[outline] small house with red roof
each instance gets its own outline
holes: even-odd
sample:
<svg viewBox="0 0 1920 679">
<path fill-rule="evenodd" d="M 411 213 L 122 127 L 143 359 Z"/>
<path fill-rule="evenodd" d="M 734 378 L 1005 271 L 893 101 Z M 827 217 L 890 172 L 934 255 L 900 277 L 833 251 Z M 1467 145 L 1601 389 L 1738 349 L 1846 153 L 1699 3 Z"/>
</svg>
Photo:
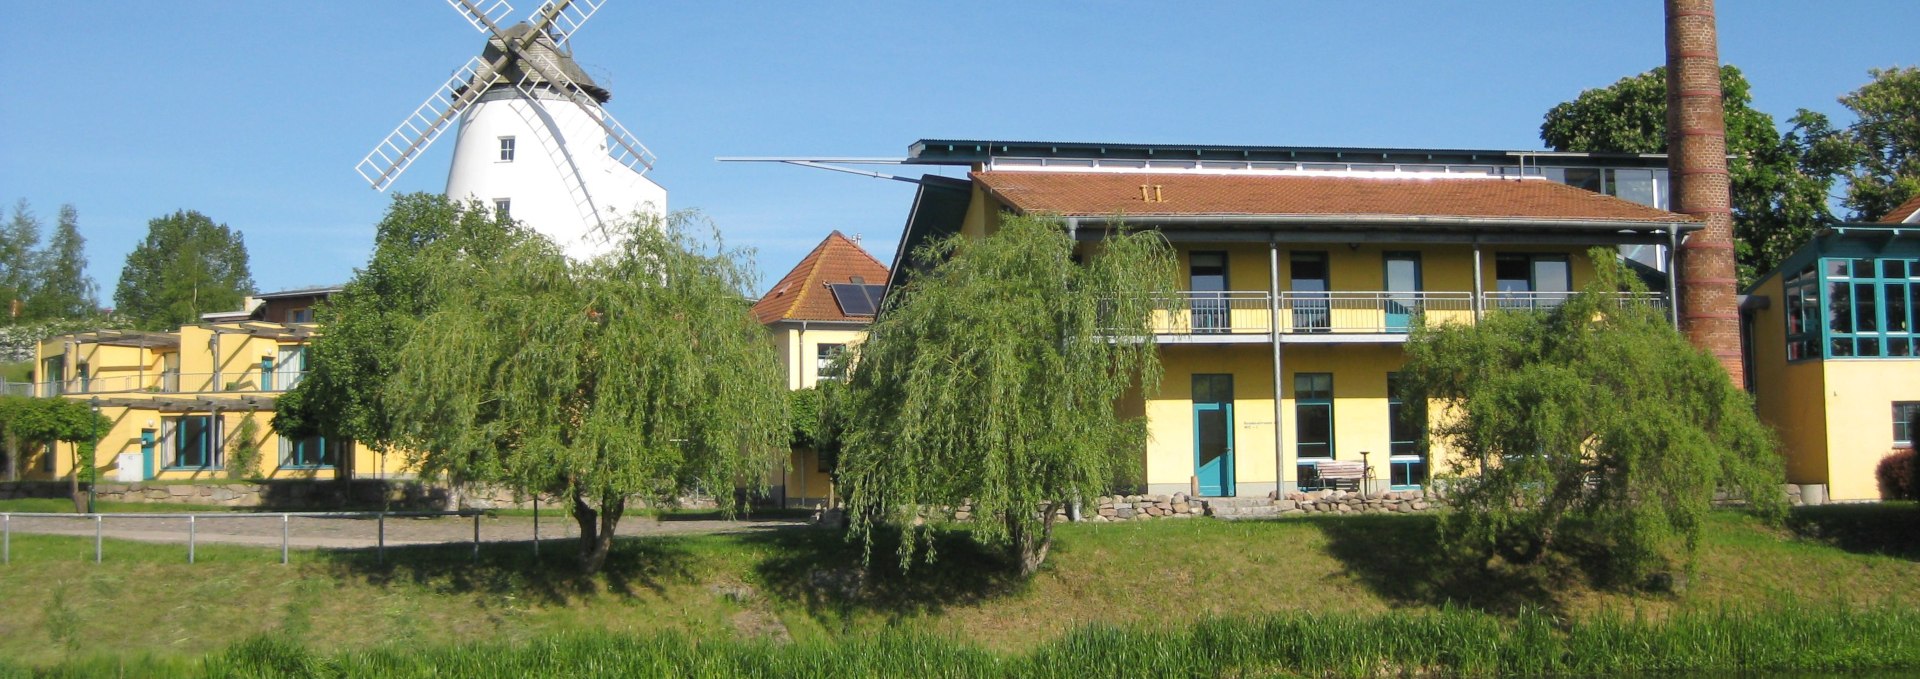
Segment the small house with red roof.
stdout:
<svg viewBox="0 0 1920 679">
<path fill-rule="evenodd" d="M 789 389 L 815 388 L 820 382 L 843 379 L 846 368 L 843 358 L 849 348 L 861 343 L 880 305 L 890 270 L 852 239 L 834 230 L 752 306 L 752 313 L 771 332 Z M 831 462 L 810 448 L 794 449 L 789 467 L 770 483 L 775 498 L 786 506 L 815 506 L 832 501 Z"/>
</svg>

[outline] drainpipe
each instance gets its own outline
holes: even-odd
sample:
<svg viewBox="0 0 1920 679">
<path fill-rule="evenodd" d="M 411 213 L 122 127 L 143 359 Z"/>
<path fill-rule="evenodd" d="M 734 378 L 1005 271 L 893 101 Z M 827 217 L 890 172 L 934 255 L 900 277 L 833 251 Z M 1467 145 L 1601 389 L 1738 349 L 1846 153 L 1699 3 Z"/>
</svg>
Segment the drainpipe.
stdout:
<svg viewBox="0 0 1920 679">
<path fill-rule="evenodd" d="M 211 334 L 209 342 L 211 348 L 213 373 L 212 378 L 212 383 L 209 387 L 209 391 L 221 392 L 224 388 L 222 381 L 222 362 L 220 354 L 220 333 L 216 330 Z"/>
<path fill-rule="evenodd" d="M 1669 224 L 1668 231 L 1669 241 L 1665 256 L 1667 280 L 1669 314 L 1671 322 L 1675 328 L 1679 329 L 1679 291 L 1677 285 L 1676 261 L 1675 257 L 1678 245 L 1677 226 Z"/>
<path fill-rule="evenodd" d="M 1283 421 L 1283 358 L 1279 318 L 1278 239 L 1270 235 L 1269 248 L 1270 271 L 1269 308 L 1270 341 L 1272 346 L 1273 414 L 1275 457 L 1276 498 L 1284 496 L 1289 491 L 1286 472 Z"/>
<path fill-rule="evenodd" d="M 1479 236 L 1474 236 L 1472 243 L 1473 271 L 1473 281 L 1472 308 L 1476 323 L 1482 318 L 1484 306 L 1484 292 L 1482 255 Z"/>
</svg>

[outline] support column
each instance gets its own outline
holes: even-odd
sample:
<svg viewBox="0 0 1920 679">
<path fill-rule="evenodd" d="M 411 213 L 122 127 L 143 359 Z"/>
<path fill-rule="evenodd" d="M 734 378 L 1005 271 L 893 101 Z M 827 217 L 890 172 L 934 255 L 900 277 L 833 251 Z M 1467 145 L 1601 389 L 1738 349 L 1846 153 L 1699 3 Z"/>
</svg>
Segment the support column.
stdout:
<svg viewBox="0 0 1920 679">
<path fill-rule="evenodd" d="M 1269 248 L 1270 262 L 1269 314 L 1270 338 L 1272 350 L 1273 407 L 1273 436 L 1275 448 L 1276 480 L 1276 494 L 1282 496 L 1297 489 L 1297 480 L 1289 481 L 1291 465 L 1286 452 L 1283 422 L 1284 418 L 1283 350 L 1280 329 L 1279 280 L 1278 271 L 1279 267 L 1277 238 L 1270 237 Z"/>
<path fill-rule="evenodd" d="M 1726 155 L 1725 128 L 1713 0 L 1665 0 L 1666 38 L 1667 137 L 1673 210 L 1702 220 L 1705 228 L 1690 235 L 1680 246 L 1680 317 L 1682 329 L 1694 345 L 1712 354 L 1726 369 L 1736 384 L 1744 382 L 1738 325 L 1735 255 Z"/>
</svg>

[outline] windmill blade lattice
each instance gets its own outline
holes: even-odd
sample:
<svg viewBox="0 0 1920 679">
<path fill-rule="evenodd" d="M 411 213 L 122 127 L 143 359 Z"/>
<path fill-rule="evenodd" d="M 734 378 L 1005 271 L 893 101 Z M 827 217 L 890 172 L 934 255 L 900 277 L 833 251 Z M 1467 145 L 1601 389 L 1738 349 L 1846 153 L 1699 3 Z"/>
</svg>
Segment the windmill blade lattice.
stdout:
<svg viewBox="0 0 1920 679">
<path fill-rule="evenodd" d="M 605 0 L 575 0 L 562 4 L 554 10 L 555 3 L 548 2 L 541 4 L 530 21 L 553 12 L 553 18 L 549 32 L 556 45 L 565 46 L 573 34 L 592 17 L 605 2 Z"/>
<path fill-rule="evenodd" d="M 377 190 L 384 191 L 443 131 L 489 87 L 498 82 L 499 77 L 491 66 L 477 57 L 472 58 L 411 113 L 364 158 L 356 166 L 356 171 Z"/>
<path fill-rule="evenodd" d="M 483 33 L 493 32 L 489 27 L 505 20 L 513 12 L 513 7 L 505 0 L 481 0 L 477 2 L 470 0 L 447 0 L 475 29 Z"/>
</svg>

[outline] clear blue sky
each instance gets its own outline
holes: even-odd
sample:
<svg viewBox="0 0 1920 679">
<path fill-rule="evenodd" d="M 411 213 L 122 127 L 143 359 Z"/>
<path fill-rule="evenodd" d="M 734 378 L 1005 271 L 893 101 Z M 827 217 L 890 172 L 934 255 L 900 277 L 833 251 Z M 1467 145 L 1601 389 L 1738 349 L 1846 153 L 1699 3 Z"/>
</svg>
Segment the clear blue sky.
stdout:
<svg viewBox="0 0 1920 679">
<path fill-rule="evenodd" d="M 715 163 L 723 155 L 899 156 L 919 138 L 1357 146 L 1537 148 L 1540 117 L 1553 104 L 1664 62 L 1661 2 L 1420 1 L 1388 2 L 653 2 L 610 0 L 575 41 L 576 59 L 615 94 L 608 109 L 660 156 L 654 178 L 668 189 L 672 208 L 698 208 L 716 220 L 731 243 L 755 246 L 764 287 L 833 228 L 857 235 L 882 260 L 890 257 L 913 192 L 909 184 L 785 166 Z M 184 207 L 244 231 L 262 290 L 346 281 L 370 253 L 373 228 L 390 198 L 369 189 L 352 168 L 374 143 L 482 45 L 482 38 L 442 1 L 182 2 L 15 2 L 7 7 L 9 46 L 0 57 L 0 200 L 28 199 L 48 223 L 61 203 L 76 204 L 103 303 L 108 303 L 125 255 L 145 233 L 146 221 Z M 1834 98 L 1867 82 L 1867 68 L 1915 64 L 1920 54 L 1907 36 L 1920 24 L 1920 3 L 1911 0 L 1806 2 L 1720 2 L 1721 58 L 1747 71 L 1759 108 L 1783 120 L 1802 106 L 1848 119 Z M 397 183 L 396 191 L 442 190 L 450 145 L 442 143 Z M 516 15 L 532 11 L 538 0 L 519 0 Z"/>
</svg>

